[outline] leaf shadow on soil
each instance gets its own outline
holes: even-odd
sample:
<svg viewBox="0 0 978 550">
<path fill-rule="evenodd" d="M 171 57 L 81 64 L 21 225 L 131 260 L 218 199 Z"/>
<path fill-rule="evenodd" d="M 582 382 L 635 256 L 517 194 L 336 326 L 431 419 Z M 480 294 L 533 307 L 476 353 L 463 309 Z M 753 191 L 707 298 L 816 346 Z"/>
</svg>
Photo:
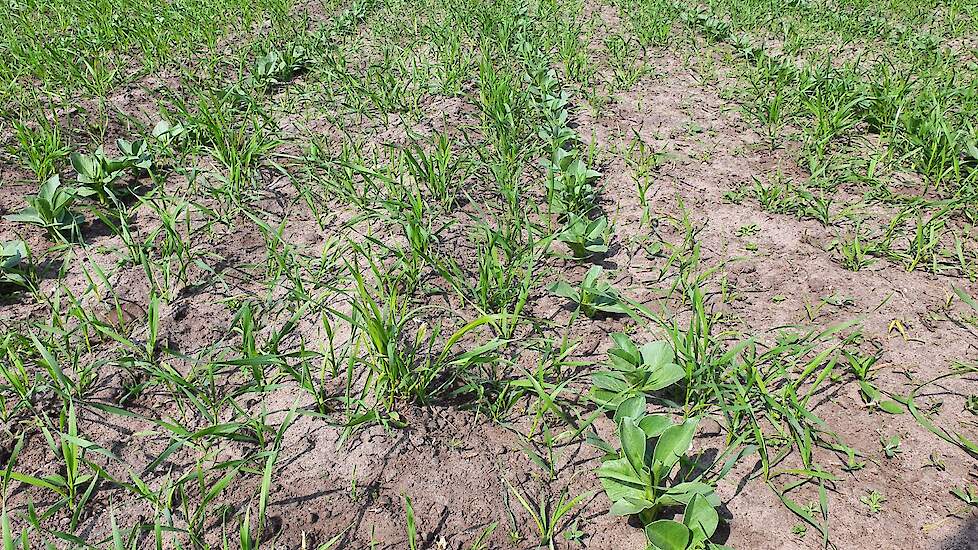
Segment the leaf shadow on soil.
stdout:
<svg viewBox="0 0 978 550">
<path fill-rule="evenodd" d="M 956 533 L 951 536 L 942 544 L 934 550 L 973 550 L 978 549 L 978 513 L 969 509 L 970 516 L 964 523 Z"/>
</svg>

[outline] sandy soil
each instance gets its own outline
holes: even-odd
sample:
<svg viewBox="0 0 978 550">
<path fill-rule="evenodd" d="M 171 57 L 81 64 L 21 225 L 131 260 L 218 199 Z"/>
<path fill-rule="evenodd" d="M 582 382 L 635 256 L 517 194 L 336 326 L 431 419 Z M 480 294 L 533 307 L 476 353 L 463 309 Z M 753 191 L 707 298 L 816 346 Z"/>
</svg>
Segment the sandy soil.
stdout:
<svg viewBox="0 0 978 550">
<path fill-rule="evenodd" d="M 769 151 L 735 104 L 707 86 L 672 51 L 652 50 L 642 54 L 650 74 L 595 112 L 576 94 L 573 116 L 579 133 L 596 144 L 603 173 L 601 207 L 614 222 L 616 245 L 602 261 L 619 287 L 636 300 L 685 318 L 685 307 L 669 293 L 676 273 L 643 246 L 645 240 L 675 243 L 683 237 L 671 220 L 679 219 L 685 205 L 702 249 L 701 270 L 714 268 L 711 301 L 730 331 L 772 341 L 785 326 L 821 328 L 856 320 L 864 335 L 862 348 L 883 350 L 876 383 L 892 393 L 907 393 L 915 384 L 946 373 L 955 362 L 978 362 L 978 331 L 959 320 L 970 313 L 951 293 L 953 284 L 976 296 L 978 285 L 965 280 L 910 271 L 882 260 L 859 272 L 846 271 L 827 247 L 837 233 L 813 221 L 767 213 L 749 199 L 735 205 L 724 194 L 752 181 L 781 177 L 806 179 L 789 148 Z M 404 427 L 369 426 L 342 442 L 343 430 L 332 418 L 302 413 L 285 433 L 271 488 L 266 538 L 274 548 L 314 547 L 342 533 L 342 548 L 405 548 L 403 494 L 412 497 L 424 548 L 467 548 L 489 525 L 499 525 L 488 539 L 494 548 L 533 548 L 536 540 L 532 521 L 507 489 L 506 480 L 531 497 L 555 500 L 565 488 L 572 495 L 589 494 L 570 519 L 583 534 L 579 542 L 557 537 L 558 548 L 644 548 L 642 531 L 607 513 L 609 505 L 594 476 L 601 452 L 578 440 L 556 446 L 554 479 L 528 457 L 526 436 L 537 428 L 527 399 L 501 423 L 453 406 L 399 406 Z M 948 491 L 971 481 L 975 459 L 921 427 L 909 414 L 889 415 L 863 408 L 856 384 L 845 378 L 822 396 L 814 410 L 842 439 L 865 454 L 866 468 L 846 473 L 837 458 L 819 457 L 839 480 L 829 485 L 831 541 L 840 548 L 922 548 L 944 550 L 978 548 L 978 521 L 962 509 Z M 213 274 L 199 268 L 161 312 L 161 339 L 171 351 L 200 360 L 169 361 L 177 372 L 188 375 L 238 344 L 230 304 L 263 295 L 265 241 L 256 226 L 243 218 L 193 236 L 193 250 L 206 255 Z M 80 431 L 118 455 L 122 461 L 108 464 L 109 473 L 126 479 L 128 469 L 146 474 L 156 485 L 187 472 L 199 457 L 189 450 L 176 451 L 152 472 L 143 472 L 171 441 L 154 419 L 180 418 L 191 429 L 209 425 L 201 416 L 176 408 L 164 388 L 151 388 L 124 404 L 143 418 L 124 418 L 82 405 Z M 819 548 L 822 541 L 813 528 L 800 537 L 790 531 L 799 521 L 756 474 L 754 458 L 749 456 L 719 485 L 727 524 L 720 539 L 731 547 L 749 549 Z M 347 206 L 332 200 L 322 214 L 310 211 L 286 178 L 269 170 L 257 202 L 272 220 L 288 219 L 284 240 L 314 258 L 333 237 L 366 227 L 346 224 L 354 217 Z M 83 266 L 112 266 L 109 279 L 126 311 L 119 328 L 139 332 L 145 321 L 149 284 L 139 266 L 113 267 L 120 241 L 94 224 L 86 228 L 87 249 L 75 248 L 62 283 L 80 295 L 88 285 Z M 974 376 L 948 378 L 928 389 L 920 402 L 942 405 L 934 419 L 953 430 L 974 433 L 974 419 L 962 406 L 975 387 Z M 152 509 L 123 490 L 100 487 L 83 518 L 80 536 L 104 537 L 111 508 L 122 519 L 152 518 Z M 651 175 L 650 206 L 653 222 L 643 225 L 633 174 L 622 154 L 635 135 L 670 158 Z M 470 97 L 447 99 L 428 96 L 422 101 L 425 117 L 411 128 L 425 135 L 449 122 L 451 132 L 467 132 L 477 118 Z M 634 324 L 628 318 L 580 319 L 570 333 L 580 343 L 572 359 L 599 364 L 610 346 L 609 334 Z M 263 393 L 237 397 L 252 415 L 269 410 L 269 424 L 278 424 L 292 406 L 308 412 L 311 400 L 288 380 Z M 311 115 L 279 120 L 285 151 L 313 135 L 329 138 L 336 126 L 315 114 L 316 98 L 295 98 L 285 89 L 281 100 L 311 108 Z M 18 209 L 31 176 L 4 157 L 0 179 L 0 214 Z M 554 327 L 564 327 L 571 314 L 565 304 L 540 287 L 527 307 L 528 314 Z M 110 361 L 99 368 L 92 402 L 117 403 L 129 375 Z M 35 430 L 28 437 L 17 467 L 35 474 L 52 470 L 46 445 Z M 219 498 L 220 503 L 239 510 L 252 498 L 261 476 L 241 474 Z M 195 449 L 212 464 L 244 457 L 254 446 L 229 440 L 211 449 Z M 396 125 L 357 126 L 356 132 L 371 144 L 396 144 L 406 133 Z M 16 300 L 0 305 L 0 324 L 47 313 L 45 305 Z M 151 96 L 127 96 L 125 89 L 114 96 L 129 114 L 156 111 Z M 589 266 L 550 259 L 550 278 L 579 279 Z M 38 491 L 15 487 L 7 503 L 13 509 L 51 499 Z M 612 7 L 590 6 L 602 21 L 596 33 L 623 27 Z M 881 455 L 880 435 L 901 435 L 903 452 L 890 460 Z M 872 516 L 859 499 L 872 489 L 887 496 L 883 510 Z M 695 443 L 698 450 L 715 449 L 723 437 L 708 424 Z M 307 343 L 323 343 L 320 325 L 304 318 L 298 330 Z M 233 369 L 218 369 L 216 381 L 233 389 L 243 375 Z M 110 311 L 106 301 L 89 293 L 84 304 L 93 311 Z M 22 233 L 18 226 L 0 220 L 0 240 Z M 39 235 L 23 234 L 38 253 L 50 245 Z M 605 436 L 613 429 L 610 419 L 600 418 L 594 427 Z M 52 266 L 42 288 L 54 289 L 58 266 Z M 131 130 L 121 125 L 105 137 L 109 142 Z M 735 298 L 724 304 L 720 298 L 721 281 Z M 432 296 L 431 301 L 457 307 L 451 296 Z M 944 458 L 945 470 L 928 466 L 932 455 Z M 813 491 L 795 496 L 801 503 L 818 499 Z M 288 314 L 269 305 L 269 319 Z M 757 231 L 749 236 L 738 230 L 753 224 Z M 905 328 L 906 336 L 892 329 L 895 319 Z M 177 176 L 166 185 L 186 185 Z M 98 350 L 82 360 L 97 360 Z"/>
</svg>

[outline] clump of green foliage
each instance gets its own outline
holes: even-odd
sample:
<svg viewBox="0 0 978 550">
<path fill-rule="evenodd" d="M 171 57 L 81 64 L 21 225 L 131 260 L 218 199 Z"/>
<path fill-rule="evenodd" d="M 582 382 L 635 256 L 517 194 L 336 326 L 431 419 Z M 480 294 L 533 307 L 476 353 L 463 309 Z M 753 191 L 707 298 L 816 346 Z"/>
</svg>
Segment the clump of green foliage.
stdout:
<svg viewBox="0 0 978 550">
<path fill-rule="evenodd" d="M 8 288 L 28 288 L 30 284 L 29 273 L 24 265 L 25 260 L 29 258 L 30 254 L 26 243 L 21 240 L 13 240 L 5 242 L 0 245 L 0 293 Z"/>
<path fill-rule="evenodd" d="M 79 195 L 76 189 L 62 185 L 59 175 L 55 174 L 41 185 L 36 195 L 27 197 L 28 207 L 18 213 L 5 216 L 6 220 L 40 226 L 47 230 L 50 236 L 57 239 L 73 238 L 77 236 L 79 231 L 79 225 L 84 222 L 84 217 L 71 209 Z"/>
<path fill-rule="evenodd" d="M 597 471 L 597 475 L 608 497 L 612 501 L 611 514 L 636 516 L 643 526 L 651 547 L 658 550 L 680 550 L 713 547 L 709 541 L 719 524 L 719 516 L 716 510 L 719 500 L 712 485 L 705 482 L 701 476 L 692 477 L 690 463 L 687 457 L 699 421 L 693 417 L 676 424 L 667 414 L 647 414 L 645 396 L 633 396 L 622 402 L 614 414 L 621 449 L 605 448 L 608 452 Z M 659 517 L 666 507 L 685 506 L 682 522 Z"/>
<path fill-rule="evenodd" d="M 294 44 L 289 44 L 281 48 L 270 48 L 256 60 L 251 73 L 246 80 L 246 84 L 250 87 L 265 88 L 279 85 L 287 82 L 308 69 L 312 60 L 307 49 L 302 46 Z"/>
<path fill-rule="evenodd" d="M 591 220 L 584 216 L 570 214 L 568 223 L 562 232 L 558 234 L 557 239 L 566 244 L 571 251 L 575 259 L 585 259 L 597 254 L 602 254 L 608 251 L 609 229 L 607 218 L 603 216 Z"/>
<path fill-rule="evenodd" d="M 664 389 L 685 378 L 685 370 L 675 363 L 674 353 L 668 342 L 662 341 L 649 342 L 639 347 L 626 335 L 621 333 L 615 333 L 610 336 L 614 342 L 613 348 L 608 352 L 609 359 L 607 369 L 592 374 L 592 383 L 591 398 L 607 409 L 616 410 L 621 403 L 633 397 L 641 396 Z"/>
<path fill-rule="evenodd" d="M 573 301 L 584 314 L 589 317 L 594 317 L 600 314 L 625 314 L 630 315 L 634 313 L 625 300 L 613 286 L 602 278 L 604 269 L 600 266 L 592 266 L 587 273 L 581 283 L 577 288 L 571 286 L 568 282 L 562 280 L 550 285 L 549 290 L 556 295 Z"/>
<path fill-rule="evenodd" d="M 78 192 L 80 196 L 94 196 L 104 203 L 118 201 L 119 183 L 128 169 L 136 175 L 152 168 L 152 157 L 147 143 L 143 140 L 128 141 L 120 138 L 116 143 L 123 155 L 117 159 L 106 155 L 103 148 L 99 147 L 91 154 L 72 153 L 70 159 L 72 166 L 77 171 L 77 180 L 80 185 Z"/>
</svg>

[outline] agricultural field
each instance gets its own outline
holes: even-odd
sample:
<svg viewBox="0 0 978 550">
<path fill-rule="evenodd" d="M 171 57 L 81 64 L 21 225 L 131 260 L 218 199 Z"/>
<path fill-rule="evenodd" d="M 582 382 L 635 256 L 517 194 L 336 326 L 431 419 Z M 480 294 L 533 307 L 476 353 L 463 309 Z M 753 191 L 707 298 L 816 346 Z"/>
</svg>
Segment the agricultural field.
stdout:
<svg viewBox="0 0 978 550">
<path fill-rule="evenodd" d="M 238 0 L 7 0 L 0 7 L 0 533 L 3 549 L 642 549 L 976 549 L 978 540 L 978 1 L 966 0 Z"/>
</svg>

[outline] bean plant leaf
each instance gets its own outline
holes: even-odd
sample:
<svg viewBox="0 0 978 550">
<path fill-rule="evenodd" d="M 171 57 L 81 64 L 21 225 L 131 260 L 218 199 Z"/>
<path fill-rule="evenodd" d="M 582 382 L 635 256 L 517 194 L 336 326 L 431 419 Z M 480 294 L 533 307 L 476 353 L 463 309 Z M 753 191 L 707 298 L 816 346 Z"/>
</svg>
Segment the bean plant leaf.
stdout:
<svg viewBox="0 0 978 550">
<path fill-rule="evenodd" d="M 642 484 L 642 480 L 626 458 L 604 461 L 599 467 L 597 472 L 598 478 L 605 478 L 638 485 Z"/>
<path fill-rule="evenodd" d="M 673 468 L 690 447 L 698 423 L 698 419 L 690 419 L 681 424 L 670 427 L 664 430 L 657 442 L 653 454 L 653 470 L 657 472 L 657 476 L 661 479 L 667 477 Z"/>
<path fill-rule="evenodd" d="M 642 418 L 645 414 L 647 405 L 644 395 L 637 395 L 629 398 L 623 401 L 618 407 L 614 417 L 616 424 L 621 422 L 625 418 L 630 417 L 634 419 Z"/>
<path fill-rule="evenodd" d="M 659 520 L 651 523 L 646 527 L 646 534 L 653 548 L 660 550 L 686 550 L 689 545 L 691 538 L 691 531 L 684 524 L 671 520 Z"/>
<path fill-rule="evenodd" d="M 706 498 L 698 494 L 693 496 L 688 505 L 686 506 L 683 519 L 683 524 L 689 528 L 692 534 L 692 541 L 694 544 L 708 540 L 714 534 L 719 522 L 719 516 L 714 506 L 709 503 Z"/>
<path fill-rule="evenodd" d="M 645 470 L 646 433 L 636 425 L 634 419 L 630 417 L 622 418 L 619 428 L 623 452 L 634 470 L 639 473 Z"/>
<path fill-rule="evenodd" d="M 620 333 L 613 333 L 611 337 L 615 345 L 608 353 L 610 359 L 613 365 L 620 368 L 628 368 L 638 364 L 642 358 L 638 348 L 627 335 Z"/>
<path fill-rule="evenodd" d="M 623 334 L 612 334 L 615 345 L 608 353 L 610 370 L 601 371 L 592 375 L 592 398 L 608 408 L 615 409 L 632 396 L 647 394 L 664 389 L 685 378 L 686 374 L 683 368 L 673 362 L 674 356 L 671 346 L 668 342 L 649 342 L 638 348 L 629 337 Z"/>
<path fill-rule="evenodd" d="M 667 429 L 674 425 L 670 417 L 666 415 L 647 415 L 639 421 L 639 426 L 645 433 L 648 438 L 658 437 Z"/>
<path fill-rule="evenodd" d="M 663 367 L 673 363 L 675 358 L 673 350 L 669 343 L 664 341 L 654 341 L 643 345 L 641 349 L 641 357 L 644 363 L 652 367 Z"/>
<path fill-rule="evenodd" d="M 614 502 L 610 510 L 611 515 L 624 516 L 639 514 L 647 509 L 654 507 L 655 503 L 641 498 L 625 497 Z"/>
<path fill-rule="evenodd" d="M 667 489 L 660 497 L 660 502 L 665 505 L 670 506 L 688 505 L 691 500 L 697 496 L 703 497 L 712 506 L 717 507 L 720 503 L 719 498 L 716 494 L 713 487 L 705 483 L 696 481 L 679 483 Z"/>
</svg>

